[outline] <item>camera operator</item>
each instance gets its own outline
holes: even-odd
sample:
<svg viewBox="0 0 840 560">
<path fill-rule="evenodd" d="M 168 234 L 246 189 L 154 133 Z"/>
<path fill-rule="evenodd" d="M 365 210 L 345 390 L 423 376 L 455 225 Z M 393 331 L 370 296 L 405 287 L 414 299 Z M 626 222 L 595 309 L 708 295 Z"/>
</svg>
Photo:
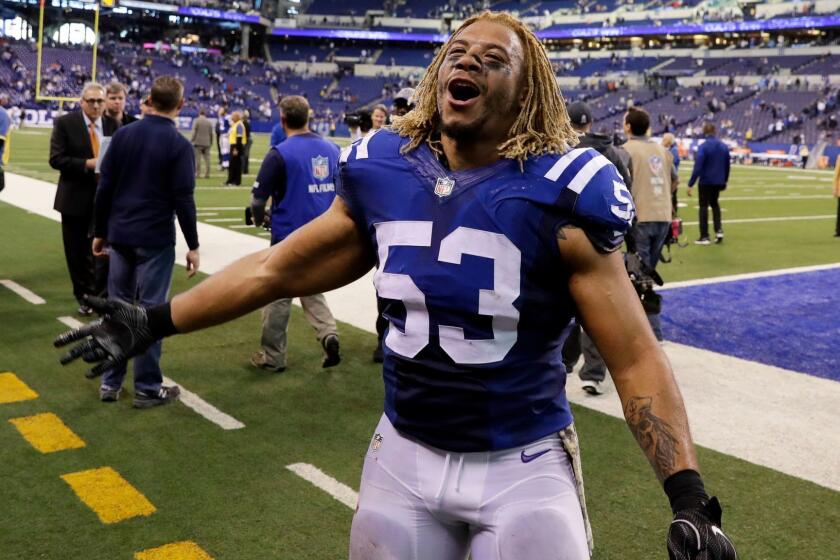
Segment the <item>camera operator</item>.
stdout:
<svg viewBox="0 0 840 560">
<path fill-rule="evenodd" d="M 263 161 L 253 188 L 251 206 L 254 224 L 260 228 L 264 222 L 265 208 L 268 198 L 272 198 L 271 215 L 271 244 L 275 245 L 328 209 L 335 197 L 333 170 L 338 166 L 339 148 L 308 129 L 310 107 L 306 99 L 300 96 L 287 96 L 280 102 L 281 120 L 287 139 L 270 149 Z M 271 303 L 263 309 L 262 349 L 251 357 L 251 365 L 268 371 L 281 372 L 286 368 L 287 331 L 292 299 L 283 298 Z M 322 293 L 300 298 L 306 318 L 316 331 L 316 336 L 326 354 L 321 367 L 332 367 L 340 362 L 339 344 L 336 323 Z"/>
<path fill-rule="evenodd" d="M 394 98 L 392 112 L 393 116 L 403 116 L 414 108 L 415 104 L 414 102 L 415 90 L 412 88 L 403 88 L 398 92 Z"/>
<path fill-rule="evenodd" d="M 352 113 L 346 115 L 344 121 L 350 130 L 350 138 L 352 142 L 366 136 L 373 127 L 372 115 L 370 111 L 363 110 Z"/>
</svg>

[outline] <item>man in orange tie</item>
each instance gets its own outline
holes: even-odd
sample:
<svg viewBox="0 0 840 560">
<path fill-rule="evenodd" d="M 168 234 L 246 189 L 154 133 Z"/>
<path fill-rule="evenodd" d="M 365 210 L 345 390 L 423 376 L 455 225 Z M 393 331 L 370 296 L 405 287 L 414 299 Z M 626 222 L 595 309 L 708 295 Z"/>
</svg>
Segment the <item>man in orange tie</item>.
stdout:
<svg viewBox="0 0 840 560">
<path fill-rule="evenodd" d="M 64 115 L 55 120 L 51 138 L 49 164 L 60 172 L 54 207 L 62 216 L 62 231 L 66 260 L 73 287 L 73 293 L 79 304 L 78 314 L 89 315 L 93 312 L 84 303 L 83 296 L 105 294 L 107 282 L 107 259 L 94 259 L 91 249 L 94 198 L 97 182 L 95 168 L 103 138 L 112 135 L 120 125 L 105 114 L 106 91 L 99 83 L 88 83 L 83 88 L 80 99 L 81 110 Z"/>
</svg>

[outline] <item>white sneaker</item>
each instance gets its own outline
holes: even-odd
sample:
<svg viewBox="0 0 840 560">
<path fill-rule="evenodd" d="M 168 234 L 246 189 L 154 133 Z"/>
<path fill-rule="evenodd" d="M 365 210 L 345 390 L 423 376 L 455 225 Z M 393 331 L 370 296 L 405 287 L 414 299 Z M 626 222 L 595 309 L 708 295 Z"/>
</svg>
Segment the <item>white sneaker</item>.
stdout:
<svg viewBox="0 0 840 560">
<path fill-rule="evenodd" d="M 708 237 L 702 237 L 700 238 L 694 242 L 694 244 L 699 245 L 708 245 L 712 244 Z"/>
<path fill-rule="evenodd" d="M 583 390 L 589 394 L 594 395 L 604 394 L 604 384 L 602 381 L 590 380 L 582 380 L 582 386 Z"/>
</svg>

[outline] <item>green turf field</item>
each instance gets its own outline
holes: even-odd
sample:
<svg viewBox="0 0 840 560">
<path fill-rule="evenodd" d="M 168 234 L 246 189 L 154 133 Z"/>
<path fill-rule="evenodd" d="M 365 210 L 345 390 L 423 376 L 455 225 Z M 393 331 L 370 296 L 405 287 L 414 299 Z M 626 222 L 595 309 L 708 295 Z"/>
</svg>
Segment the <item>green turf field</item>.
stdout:
<svg viewBox="0 0 840 560">
<path fill-rule="evenodd" d="M 65 327 L 55 319 L 74 311 L 62 250 L 59 224 L 0 202 L 0 227 L 5 241 L 0 259 L 0 278 L 12 278 L 46 299 L 48 304 L 33 306 L 0 287 L 0 372 L 11 371 L 38 393 L 38 398 L 0 406 L 0 559 L 129 559 L 138 551 L 177 541 L 194 540 L 216 560 L 335 559 L 346 557 L 351 510 L 284 468 L 295 462 L 310 463 L 357 490 L 363 454 L 381 410 L 382 386 L 378 367 L 369 361 L 375 336 L 341 324 L 343 363 L 328 371 L 319 368 L 321 353 L 299 309 L 294 308 L 290 332 L 289 368 L 283 375 L 267 375 L 248 366 L 248 357 L 258 346 L 260 322 L 258 312 L 211 330 L 166 340 L 163 362 L 166 375 L 247 425 L 243 430 L 225 431 L 181 405 L 137 412 L 125 395 L 119 403 L 101 404 L 96 395 L 97 382 L 84 379 L 82 364 L 61 368 L 50 342 Z M 840 548 L 840 493 L 703 448 L 698 452 L 710 490 L 724 499 L 724 524 L 745 559 L 832 559 Z M 665 533 L 670 518 L 665 497 L 622 421 L 575 406 L 583 449 L 588 499 L 596 541 L 596 559 L 663 559 Z M 668 281 L 839 261 L 840 250 L 829 219 L 814 218 L 790 221 L 754 222 L 727 225 L 725 245 L 676 249 L 674 263 L 660 268 Z M 737 168 L 726 196 L 751 199 L 724 201 L 724 220 L 832 215 L 836 210 L 827 173 Z M 103 466 L 110 466 L 147 497 L 157 512 L 107 526 L 75 496 L 60 475 Z M 43 412 L 55 412 L 87 445 L 83 448 L 42 455 L 30 446 L 7 420 Z M 249 199 L 248 189 L 216 189 L 224 179 L 220 174 L 198 184 L 197 199 L 202 218 L 239 218 Z M 47 165 L 48 132 L 26 131 L 14 137 L 11 171 L 54 181 L 56 175 Z M 194 284 L 177 268 L 173 291 L 180 292 Z M 265 149 L 265 137 L 259 135 L 251 157 L 258 161 Z M 685 221 L 697 221 L 692 207 L 682 211 Z M 696 227 L 688 226 L 687 237 L 696 238 Z M 213 222 L 223 227 L 240 222 Z"/>
</svg>

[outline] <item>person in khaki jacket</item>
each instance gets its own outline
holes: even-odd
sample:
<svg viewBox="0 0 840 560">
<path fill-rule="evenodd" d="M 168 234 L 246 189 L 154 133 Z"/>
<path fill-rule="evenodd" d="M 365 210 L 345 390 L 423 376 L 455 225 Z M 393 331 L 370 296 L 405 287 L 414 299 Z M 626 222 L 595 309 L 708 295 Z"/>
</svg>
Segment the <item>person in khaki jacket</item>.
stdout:
<svg viewBox="0 0 840 560">
<path fill-rule="evenodd" d="M 195 154 L 195 174 L 198 178 L 201 174 L 201 162 L 204 161 L 205 172 L 204 177 L 209 179 L 210 173 L 210 149 L 213 143 L 214 133 L 214 125 L 206 116 L 205 110 L 201 109 L 198 116 L 193 123 L 192 137 L 191 139 Z"/>
<path fill-rule="evenodd" d="M 633 180 L 631 192 L 636 205 L 637 219 L 630 232 L 630 246 L 651 270 L 655 271 L 672 219 L 672 193 L 677 190 L 678 178 L 672 155 L 666 148 L 648 138 L 651 117 L 642 109 L 630 108 L 625 116 L 624 127 L 628 140 L 623 146 L 631 155 Z M 662 340 L 659 313 L 648 310 L 648 317 L 657 339 Z"/>
<path fill-rule="evenodd" d="M 835 237 L 840 237 L 840 157 L 838 157 L 836 163 L 835 167 L 835 171 L 833 183 L 833 193 L 836 198 L 838 198 L 838 207 L 836 224 L 835 229 Z"/>
</svg>

